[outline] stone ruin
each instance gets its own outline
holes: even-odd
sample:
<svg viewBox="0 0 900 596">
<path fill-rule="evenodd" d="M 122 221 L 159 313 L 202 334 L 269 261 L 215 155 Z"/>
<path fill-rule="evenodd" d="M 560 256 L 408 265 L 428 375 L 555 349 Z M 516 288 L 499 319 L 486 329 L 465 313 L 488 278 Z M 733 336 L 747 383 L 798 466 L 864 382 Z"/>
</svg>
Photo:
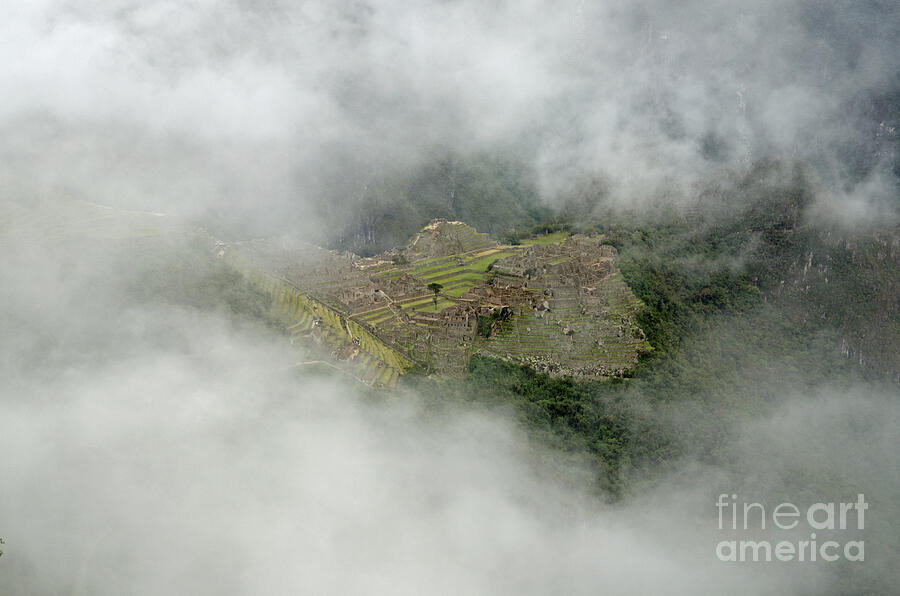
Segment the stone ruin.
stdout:
<svg viewBox="0 0 900 596">
<path fill-rule="evenodd" d="M 478 305 L 518 307 L 533 305 L 535 298 L 535 294 L 524 286 L 508 284 L 485 284 L 471 289 L 461 295 L 461 299 Z"/>
<path fill-rule="evenodd" d="M 386 279 L 379 279 L 377 282 L 378 289 L 386 293 L 393 299 L 399 299 L 427 294 L 428 290 L 425 284 L 411 275 L 404 273 L 398 277 Z"/>
<path fill-rule="evenodd" d="M 385 301 L 384 297 L 373 284 L 367 286 L 344 288 L 339 289 L 331 296 L 336 300 L 346 307 L 348 311 L 353 312 L 369 307 L 373 308 L 378 306 Z"/>
<path fill-rule="evenodd" d="M 472 339 L 476 329 L 479 310 L 477 307 L 470 304 L 458 304 L 445 310 L 440 313 L 439 324 L 442 331 L 448 335 L 456 337 L 462 337 L 465 339 Z"/>
<path fill-rule="evenodd" d="M 486 234 L 478 232 L 463 222 L 443 219 L 434 219 L 417 234 L 403 252 L 404 256 L 410 261 L 434 257 L 449 256 L 470 251 L 479 248 L 487 248 L 498 244 Z"/>
<path fill-rule="evenodd" d="M 546 276 L 557 276 L 568 281 L 573 281 L 577 284 L 609 276 L 615 269 L 616 249 L 612 246 L 602 244 L 602 238 L 574 235 L 560 245 L 537 246 L 531 247 L 518 254 L 507 257 L 494 263 L 492 271 L 501 276 L 517 277 L 533 280 L 541 280 Z"/>
<path fill-rule="evenodd" d="M 423 279 L 411 275 L 404 263 L 391 272 L 391 264 L 408 254 L 410 263 L 427 256 L 450 255 L 470 247 L 472 254 L 491 242 L 460 222 L 435 221 L 423 230 L 407 249 L 366 259 L 325 251 L 293 260 L 293 254 L 269 257 L 269 246 L 254 242 L 252 253 L 278 264 L 275 273 L 291 281 L 298 289 L 325 300 L 329 307 L 345 313 L 387 345 L 443 374 L 464 374 L 472 351 L 525 363 L 547 372 L 594 378 L 615 376 L 633 365 L 646 342 L 632 315 L 640 306 L 615 268 L 616 248 L 602 244 L 601 237 L 573 236 L 561 244 L 501 249 L 515 254 L 496 261 L 477 285 L 459 294 L 441 294 L 441 301 L 454 303 L 438 313 L 416 308 L 432 296 Z M 490 337 L 478 337 L 478 317 L 490 315 L 492 323 Z M 311 325 L 314 335 L 323 327 L 318 315 Z M 613 320 L 612 309 L 626 313 L 622 320 Z M 348 343 L 348 350 L 361 350 L 358 340 Z M 468 261 L 456 255 L 455 264 L 460 268 Z"/>
</svg>

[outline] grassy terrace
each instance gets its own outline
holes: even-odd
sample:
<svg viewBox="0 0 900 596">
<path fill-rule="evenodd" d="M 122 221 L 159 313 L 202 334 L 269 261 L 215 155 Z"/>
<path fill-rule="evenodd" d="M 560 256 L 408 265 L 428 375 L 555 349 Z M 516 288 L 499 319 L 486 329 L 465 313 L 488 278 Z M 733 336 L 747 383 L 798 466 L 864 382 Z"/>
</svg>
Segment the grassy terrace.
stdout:
<svg viewBox="0 0 900 596">
<path fill-rule="evenodd" d="M 448 280 L 452 283 L 460 280 L 473 281 L 475 285 L 487 280 L 486 273 L 495 261 L 515 254 L 531 246 L 545 246 L 563 242 L 568 236 L 568 232 L 557 232 L 523 240 L 518 246 L 488 244 L 476 237 L 464 240 L 465 251 L 455 255 L 432 257 L 418 260 L 408 265 L 382 265 L 371 271 L 378 279 L 394 279 L 408 273 L 426 283 L 434 281 L 448 285 L 443 281 Z M 469 273 L 467 278 L 462 276 Z"/>
<path fill-rule="evenodd" d="M 409 320 L 396 314 L 435 314 L 453 306 L 463 293 L 498 276 L 498 281 L 519 282 L 520 278 L 495 274 L 490 270 L 496 261 L 518 254 L 532 246 L 546 246 L 563 242 L 569 234 L 559 232 L 525 240 L 517 246 L 480 245 L 460 254 L 429 258 L 405 264 L 383 264 L 370 272 L 376 280 L 412 275 L 424 286 L 433 282 L 443 286 L 437 296 L 422 287 L 412 296 L 394 302 L 393 306 L 374 304 L 350 318 L 320 301 L 305 302 L 303 293 L 297 296 L 271 279 L 259 279 L 263 288 L 272 295 L 277 308 L 284 312 L 292 334 L 311 336 L 334 346 L 336 353 L 344 354 L 342 367 L 353 367 L 353 374 L 371 384 L 391 386 L 412 364 L 408 358 L 434 366 L 437 362 L 445 371 L 457 371 L 472 349 L 520 361 L 533 357 L 590 375 L 615 375 L 635 364 L 638 352 L 648 346 L 635 322 L 635 315 L 643 307 L 618 273 L 599 282 L 593 296 L 560 279 L 544 277 L 552 290 L 550 315 L 544 320 L 527 311 L 502 324 L 494 338 L 477 337 L 463 342 L 453 334 L 443 335 L 438 322 Z M 552 259 L 551 264 L 567 261 L 569 257 L 562 256 Z M 530 283 L 530 289 L 539 294 L 544 289 Z M 359 339 L 359 350 L 355 351 L 350 341 Z M 315 320 L 321 320 L 323 325 L 313 326 Z M 568 326 L 574 333 L 563 333 Z"/>
<path fill-rule="evenodd" d="M 473 287 L 471 282 L 467 280 L 464 280 L 446 284 L 441 293 L 447 296 L 458 298 L 464 293 Z"/>
<path fill-rule="evenodd" d="M 483 283 L 489 279 L 489 276 L 482 272 L 476 272 L 463 268 L 456 269 L 447 271 L 435 276 L 424 278 L 425 283 L 438 282 L 445 286 L 455 282 L 470 281 L 475 285 Z"/>
<path fill-rule="evenodd" d="M 414 307 L 416 312 L 427 313 L 431 314 L 440 312 L 456 303 L 454 301 L 439 298 L 436 305 L 431 300 L 426 304 Z"/>
<path fill-rule="evenodd" d="M 515 246 L 493 244 L 478 236 L 461 239 L 467 251 L 452 255 L 425 258 L 406 265 L 383 264 L 371 271 L 377 279 L 395 279 L 405 274 L 412 275 L 424 284 L 435 282 L 443 285 L 436 306 L 432 295 L 416 297 L 394 303 L 411 314 L 418 313 L 434 314 L 452 306 L 456 303 L 451 299 L 459 298 L 471 288 L 488 282 L 491 277 L 490 269 L 496 261 L 514 255 L 531 246 L 544 246 L 564 242 L 568 236 L 568 232 L 557 232 L 527 239 Z M 358 320 L 377 327 L 396 330 L 403 326 L 390 309 L 386 306 L 355 316 Z"/>
<path fill-rule="evenodd" d="M 424 284 L 435 282 L 444 286 L 436 306 L 431 295 L 395 302 L 400 307 L 414 312 L 431 313 L 439 312 L 455 304 L 450 298 L 457 298 L 473 287 L 487 282 L 490 278 L 489 270 L 492 264 L 498 260 L 516 254 L 523 247 L 481 245 L 468 252 L 455 255 L 427 258 L 408 265 L 379 267 L 375 275 L 377 279 L 394 279 L 406 274 L 414 276 Z M 385 307 L 362 314 L 358 319 L 377 326 L 392 322 L 393 314 Z M 564 240 L 565 234 L 548 235 L 546 243 Z"/>
<path fill-rule="evenodd" d="M 358 357 L 337 363 L 340 367 L 359 379 L 374 386 L 393 386 L 399 377 L 413 365 L 409 359 L 375 337 L 354 320 L 345 318 L 341 313 L 324 302 L 307 299 L 306 294 L 280 279 L 264 273 L 232 251 L 226 254 L 226 262 L 242 273 L 257 287 L 271 296 L 273 307 L 283 321 L 286 329 L 294 336 L 301 336 L 311 332 L 317 333 L 320 341 L 335 350 L 352 348 L 352 340 L 359 340 L 360 351 Z M 394 316 L 388 309 L 368 314 L 379 315 L 374 319 L 384 321 Z M 317 320 L 322 324 L 317 326 L 313 324 Z"/>
<path fill-rule="evenodd" d="M 408 271 L 411 274 L 418 277 L 440 270 L 456 266 L 456 259 L 460 257 L 446 257 L 435 263 L 432 263 L 426 266 L 415 267 Z"/>
<path fill-rule="evenodd" d="M 366 322 L 372 325 L 377 326 L 381 325 L 394 318 L 394 313 L 388 310 L 387 312 L 381 313 L 378 317 L 367 320 Z"/>
<path fill-rule="evenodd" d="M 467 267 L 474 270 L 486 272 L 493 263 L 500 259 L 514 255 L 518 251 L 507 251 L 505 252 L 500 252 L 485 256 L 468 264 Z"/>
<path fill-rule="evenodd" d="M 421 297 L 401 303 L 397 303 L 403 308 L 414 308 L 420 305 L 432 302 L 433 296 L 430 295 L 425 297 Z"/>
<path fill-rule="evenodd" d="M 395 307 L 373 305 L 373 309 L 348 319 L 330 304 L 306 300 L 304 295 L 257 271 L 251 273 L 256 282 L 272 296 L 277 309 L 282 312 L 290 332 L 296 336 L 312 334 L 336 350 L 347 352 L 351 339 L 359 339 L 360 351 L 340 366 L 353 368 L 355 376 L 372 385 L 392 386 L 412 363 L 386 343 L 369 334 L 363 325 L 376 328 L 394 339 L 405 352 L 416 343 L 414 329 L 434 329 L 436 323 L 398 319 L 395 313 L 397 307 L 410 315 L 438 313 L 453 306 L 456 299 L 473 287 L 487 282 L 494 275 L 489 271 L 496 261 L 516 254 L 530 246 L 543 246 L 564 241 L 568 234 L 557 233 L 527 240 L 519 246 L 499 246 L 482 242 L 475 237 L 467 252 L 448 256 L 429 258 L 404 265 L 384 264 L 370 270 L 376 279 L 389 279 L 408 274 L 416 278 L 424 285 L 435 281 L 443 286 L 436 300 L 432 294 L 426 293 L 395 302 Z M 586 365 L 601 361 L 612 364 L 620 360 L 626 365 L 634 350 L 611 345 L 599 351 L 588 346 L 587 334 L 577 338 L 563 337 L 559 326 L 526 315 L 511 325 L 506 325 L 498 337 L 488 342 L 499 355 L 541 355 L 556 359 L 560 357 L 570 364 L 583 361 Z M 570 308 L 560 300 L 557 315 L 575 318 L 578 314 L 574 301 Z M 611 299 L 609 303 L 610 310 L 627 312 L 629 307 L 628 301 Z M 445 359 L 447 346 L 435 344 L 436 357 Z M 315 320 L 321 320 L 323 325 L 313 326 Z"/>
<path fill-rule="evenodd" d="M 368 273 L 373 274 L 385 271 L 395 267 L 390 263 L 384 263 L 373 267 L 369 267 L 364 270 Z"/>
<path fill-rule="evenodd" d="M 369 321 L 369 320 L 379 318 L 391 311 L 386 305 L 385 307 L 370 311 L 364 314 L 355 316 L 358 320 Z"/>
<path fill-rule="evenodd" d="M 441 256 L 433 257 L 417 260 L 411 265 L 412 269 L 415 270 L 426 268 L 432 265 L 449 262 L 453 262 L 459 256 L 455 255 L 451 255 L 449 256 Z"/>
</svg>

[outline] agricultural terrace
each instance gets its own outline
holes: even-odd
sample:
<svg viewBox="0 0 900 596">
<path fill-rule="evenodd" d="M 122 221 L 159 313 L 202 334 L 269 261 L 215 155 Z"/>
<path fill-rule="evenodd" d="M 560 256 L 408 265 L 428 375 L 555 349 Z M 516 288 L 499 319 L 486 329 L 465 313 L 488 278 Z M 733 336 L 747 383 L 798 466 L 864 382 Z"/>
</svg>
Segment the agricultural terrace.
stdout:
<svg viewBox="0 0 900 596">
<path fill-rule="evenodd" d="M 456 304 L 455 300 L 472 288 L 489 282 L 492 278 L 491 267 L 496 261 L 516 254 L 531 246 L 563 243 L 569 235 L 565 231 L 525 240 L 519 246 L 497 245 L 487 248 L 482 245 L 466 252 L 445 256 L 425 258 L 406 265 L 382 266 L 372 270 L 374 281 L 393 279 L 409 274 L 426 285 L 437 282 L 441 287 L 436 305 L 432 293 L 425 293 L 421 296 L 396 302 L 390 305 L 356 315 L 353 317 L 375 326 L 390 326 L 397 320 L 392 307 L 398 306 L 408 314 L 436 314 Z"/>
</svg>

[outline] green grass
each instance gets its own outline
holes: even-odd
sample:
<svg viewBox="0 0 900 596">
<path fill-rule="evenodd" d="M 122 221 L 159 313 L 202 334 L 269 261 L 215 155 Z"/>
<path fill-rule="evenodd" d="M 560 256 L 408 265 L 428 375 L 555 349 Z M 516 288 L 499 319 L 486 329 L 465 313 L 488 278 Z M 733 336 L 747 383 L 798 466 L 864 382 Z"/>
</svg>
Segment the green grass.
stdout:
<svg viewBox="0 0 900 596">
<path fill-rule="evenodd" d="M 457 283 L 449 287 L 445 287 L 441 294 L 457 298 L 461 297 L 463 293 L 476 286 L 479 284 L 466 281 L 462 283 Z"/>
<path fill-rule="evenodd" d="M 433 300 L 433 296 L 426 297 L 420 298 L 407 302 L 401 304 L 402 308 L 406 309 L 411 308 L 415 308 L 416 306 L 430 302 Z"/>
<path fill-rule="evenodd" d="M 491 265 L 498 260 L 517 254 L 511 250 L 506 252 L 498 252 L 488 256 L 484 257 L 472 262 L 468 263 L 467 268 L 479 271 L 487 271 L 490 265 Z"/>
<path fill-rule="evenodd" d="M 405 271 L 393 269 L 389 269 L 385 271 L 375 274 L 375 277 L 382 279 L 393 279 L 398 278 L 403 275 Z"/>
<path fill-rule="evenodd" d="M 383 315 L 373 319 L 366 321 L 366 322 L 372 325 L 378 326 L 394 317 L 394 314 L 391 312 L 389 312 Z"/>
<path fill-rule="evenodd" d="M 389 263 L 385 263 L 380 265 L 366 269 L 366 272 L 372 274 L 379 273 L 398 268 L 396 264 Z"/>
<path fill-rule="evenodd" d="M 458 258 L 464 258 L 468 256 L 472 253 L 479 254 L 491 249 L 485 249 L 484 247 L 445 256 L 430 257 L 425 259 L 417 260 L 412 263 L 412 270 L 415 271 L 432 267 L 433 265 L 446 264 L 454 261 Z"/>
<path fill-rule="evenodd" d="M 452 267 L 427 273 L 427 274 L 416 276 L 427 282 L 431 281 L 431 280 L 465 271 L 467 270 L 467 266 L 459 266 L 457 265 Z"/>
<path fill-rule="evenodd" d="M 415 312 L 428 313 L 438 313 L 455 304 L 454 302 L 446 299 L 439 299 L 436 305 L 431 300 L 426 304 L 414 307 Z"/>
<path fill-rule="evenodd" d="M 440 263 L 430 265 L 426 267 L 418 267 L 410 270 L 409 273 L 417 277 L 426 275 L 430 273 L 457 266 L 454 258 L 452 258 Z"/>
<path fill-rule="evenodd" d="M 471 281 L 475 284 L 485 283 L 488 276 L 485 274 L 462 269 L 461 271 L 448 274 L 447 277 L 433 278 L 433 280 L 438 281 L 445 286 L 454 285 L 456 282 Z"/>
<path fill-rule="evenodd" d="M 471 255 L 471 258 L 477 258 L 490 255 L 495 253 L 500 252 L 501 249 L 506 248 L 510 248 L 505 246 L 496 246 L 485 250 L 478 251 L 473 255 Z"/>
<path fill-rule="evenodd" d="M 382 317 L 385 313 L 389 311 L 388 307 L 384 307 L 364 314 L 356 317 L 363 321 Z"/>
<path fill-rule="evenodd" d="M 417 268 L 423 266 L 427 266 L 432 264 L 436 264 L 440 262 L 448 261 L 456 258 L 456 255 L 452 255 L 448 256 L 439 256 L 431 257 L 414 261 L 412 265 Z"/>
</svg>

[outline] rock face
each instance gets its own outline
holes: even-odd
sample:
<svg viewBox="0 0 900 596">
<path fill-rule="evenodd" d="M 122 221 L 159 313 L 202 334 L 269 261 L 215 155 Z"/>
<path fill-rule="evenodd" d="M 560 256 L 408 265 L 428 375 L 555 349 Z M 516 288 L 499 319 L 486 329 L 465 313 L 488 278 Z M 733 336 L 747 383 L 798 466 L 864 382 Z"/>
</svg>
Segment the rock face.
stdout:
<svg viewBox="0 0 900 596">
<path fill-rule="evenodd" d="M 798 243 L 804 250 L 797 251 L 779 284 L 764 289 L 764 298 L 788 304 L 794 316 L 821 324 L 832 324 L 838 332 L 833 339 L 835 349 L 862 368 L 886 375 L 900 383 L 900 254 L 900 228 L 889 231 L 866 235 L 826 236 L 806 232 Z"/>
<path fill-rule="evenodd" d="M 371 337 L 369 343 L 353 344 L 348 330 L 347 350 L 335 349 L 334 354 L 381 353 L 370 344 L 375 340 L 427 371 L 449 375 L 465 373 L 471 354 L 478 353 L 523 363 L 553 374 L 593 378 L 620 376 L 635 365 L 641 350 L 650 349 L 634 317 L 642 306 L 624 282 L 615 265 L 617 252 L 598 237 L 558 237 L 556 242 L 535 240 L 531 246 L 501 246 L 463 223 L 435 220 L 423 229 L 402 252 L 394 251 L 369 259 L 325 251 L 315 253 L 320 259 L 279 254 L 278 246 L 253 246 L 254 262 L 275 278 L 283 279 L 341 319 L 355 323 Z M 340 334 L 340 325 L 330 325 L 331 341 Z"/>
</svg>

